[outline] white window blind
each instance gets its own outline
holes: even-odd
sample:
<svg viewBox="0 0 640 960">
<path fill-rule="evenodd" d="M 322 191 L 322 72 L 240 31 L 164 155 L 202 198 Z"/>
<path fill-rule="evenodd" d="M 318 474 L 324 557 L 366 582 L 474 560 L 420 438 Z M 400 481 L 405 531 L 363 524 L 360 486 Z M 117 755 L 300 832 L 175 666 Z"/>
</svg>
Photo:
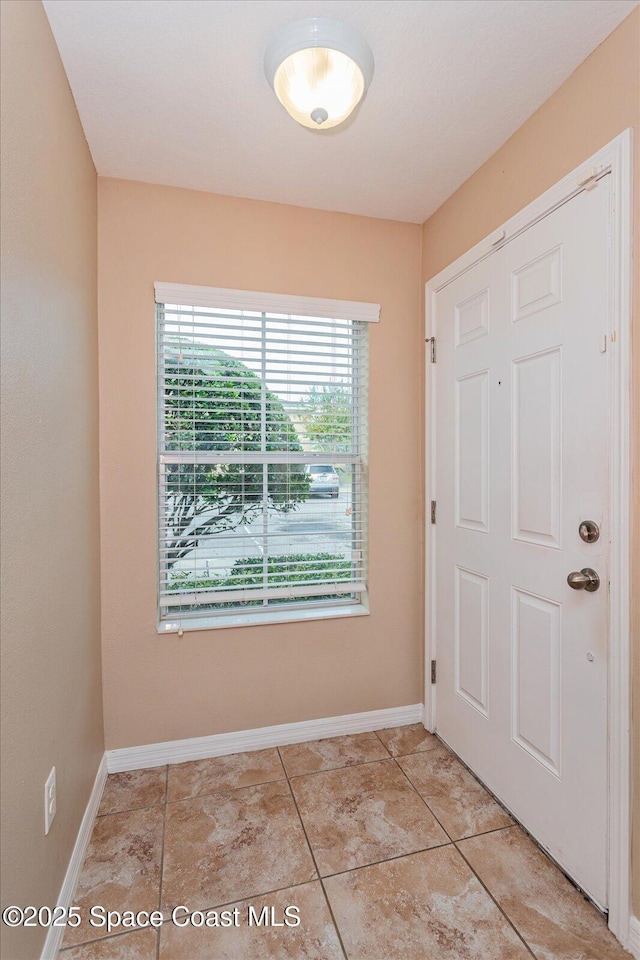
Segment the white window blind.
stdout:
<svg viewBox="0 0 640 960">
<path fill-rule="evenodd" d="M 374 305 L 344 304 L 341 312 L 352 317 L 326 315 L 342 302 L 272 297 L 261 303 L 258 295 L 193 288 L 155 286 L 157 303 L 159 500 L 159 620 L 188 626 L 188 621 L 243 613 L 272 615 L 278 609 L 317 608 L 358 603 L 367 583 L 367 474 L 368 322 L 352 318 L 359 307 L 367 320 L 378 319 Z M 295 305 L 297 313 L 274 312 Z M 242 309 L 244 295 L 250 308 Z"/>
</svg>

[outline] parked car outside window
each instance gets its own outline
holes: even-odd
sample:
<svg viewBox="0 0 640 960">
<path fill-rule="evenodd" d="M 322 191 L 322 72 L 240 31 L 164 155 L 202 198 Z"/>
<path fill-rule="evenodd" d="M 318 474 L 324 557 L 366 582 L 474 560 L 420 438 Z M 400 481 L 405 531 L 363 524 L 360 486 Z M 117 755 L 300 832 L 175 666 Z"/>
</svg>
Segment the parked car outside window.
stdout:
<svg viewBox="0 0 640 960">
<path fill-rule="evenodd" d="M 324 465 L 314 464 L 307 467 L 310 478 L 309 496 L 330 496 L 336 499 L 339 495 L 339 477 L 335 467 L 331 465 Z"/>
</svg>

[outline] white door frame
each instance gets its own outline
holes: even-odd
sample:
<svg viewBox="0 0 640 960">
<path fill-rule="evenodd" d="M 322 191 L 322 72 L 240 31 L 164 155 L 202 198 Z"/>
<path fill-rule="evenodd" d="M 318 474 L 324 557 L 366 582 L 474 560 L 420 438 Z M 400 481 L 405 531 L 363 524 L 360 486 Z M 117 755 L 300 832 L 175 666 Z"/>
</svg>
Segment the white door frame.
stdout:
<svg viewBox="0 0 640 960">
<path fill-rule="evenodd" d="M 610 489 L 611 547 L 610 559 L 608 700 L 609 710 L 608 771 L 609 878 L 609 928 L 624 945 L 628 944 L 630 912 L 631 779 L 630 730 L 631 684 L 630 636 L 631 400 L 632 207 L 632 130 L 627 129 L 576 169 L 428 282 L 425 291 L 425 338 L 437 337 L 434 300 L 438 291 L 552 211 L 608 173 L 611 177 L 611 300 L 609 322 L 609 349 L 611 353 Z M 436 726 L 436 687 L 431 684 L 431 661 L 437 657 L 435 629 L 436 596 L 435 585 L 437 526 L 431 523 L 431 501 L 437 501 L 435 449 L 437 363 L 430 363 L 430 346 L 427 342 L 425 410 L 426 442 L 426 514 L 425 705 L 424 726 L 433 732 Z"/>
</svg>

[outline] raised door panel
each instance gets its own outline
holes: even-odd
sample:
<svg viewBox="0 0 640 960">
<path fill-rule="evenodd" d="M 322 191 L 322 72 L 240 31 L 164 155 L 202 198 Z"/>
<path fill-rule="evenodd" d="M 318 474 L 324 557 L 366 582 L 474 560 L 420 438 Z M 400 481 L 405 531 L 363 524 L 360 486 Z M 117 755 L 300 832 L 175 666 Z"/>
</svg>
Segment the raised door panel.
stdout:
<svg viewBox="0 0 640 960">
<path fill-rule="evenodd" d="M 556 776 L 560 777 L 561 711 L 561 606 L 557 603 L 514 587 L 512 593 L 512 739 Z"/>
<path fill-rule="evenodd" d="M 559 347 L 513 361 L 512 482 L 512 535 L 514 539 L 559 549 L 561 545 L 562 464 L 561 437 L 561 348 Z"/>
<path fill-rule="evenodd" d="M 512 321 L 518 322 L 560 302 L 562 298 L 562 247 L 558 246 L 512 273 Z"/>
<path fill-rule="evenodd" d="M 457 566 L 455 572 L 455 656 L 456 692 L 484 715 L 488 716 L 488 672 L 489 668 L 488 631 L 489 580 L 485 576 Z"/>
<path fill-rule="evenodd" d="M 455 308 L 455 346 L 459 347 L 464 345 L 488 334 L 489 330 L 489 290 L 485 289 L 458 303 Z"/>
<path fill-rule="evenodd" d="M 456 380 L 455 428 L 456 436 L 455 516 L 457 526 L 486 533 L 489 529 L 489 505 L 488 498 L 489 476 L 489 424 L 488 419 L 489 375 L 487 369 Z"/>
</svg>

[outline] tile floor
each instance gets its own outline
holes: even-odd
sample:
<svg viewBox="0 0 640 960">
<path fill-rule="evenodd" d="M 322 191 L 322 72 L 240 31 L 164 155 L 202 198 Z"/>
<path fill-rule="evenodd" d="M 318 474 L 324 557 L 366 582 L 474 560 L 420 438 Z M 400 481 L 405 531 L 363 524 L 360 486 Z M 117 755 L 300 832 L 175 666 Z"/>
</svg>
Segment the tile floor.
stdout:
<svg viewBox="0 0 640 960">
<path fill-rule="evenodd" d="M 439 740 L 415 725 L 109 776 L 75 898 L 84 920 L 78 928 L 66 930 L 60 960 L 342 960 L 518 960 L 621 960 L 628 957 L 609 933 L 603 919 Z M 114 911 L 162 910 L 166 918 L 178 906 L 222 920 L 223 909 L 238 926 L 178 926 L 167 919 L 161 928 L 105 931 L 88 923 L 88 911 L 93 904 Z M 267 906 L 280 923 L 287 907 L 298 907 L 300 926 L 259 926 L 248 923 Z"/>
</svg>

